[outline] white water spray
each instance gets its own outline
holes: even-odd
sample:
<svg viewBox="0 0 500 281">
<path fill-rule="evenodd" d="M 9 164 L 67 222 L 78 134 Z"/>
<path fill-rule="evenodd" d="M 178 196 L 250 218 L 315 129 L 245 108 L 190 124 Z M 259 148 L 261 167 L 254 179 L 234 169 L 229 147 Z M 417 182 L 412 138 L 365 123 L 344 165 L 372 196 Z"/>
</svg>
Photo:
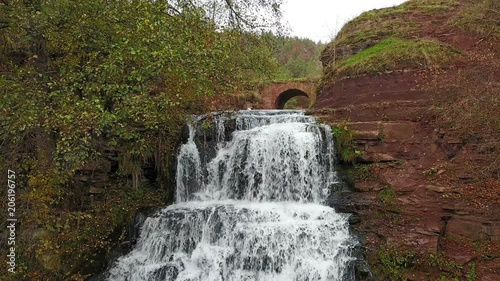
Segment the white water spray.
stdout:
<svg viewBox="0 0 500 281">
<path fill-rule="evenodd" d="M 352 259 L 349 255 L 353 243 L 348 230 L 347 216 L 320 204 L 329 194 L 330 187 L 337 179 L 333 169 L 334 155 L 333 143 L 327 126 L 316 125 L 314 117 L 306 116 L 300 111 L 250 111 L 235 112 L 235 130 L 228 141 L 226 123 L 232 120 L 224 115 L 215 117 L 215 156 L 204 163 L 200 154 L 202 150 L 196 143 L 196 127 L 190 127 L 190 137 L 179 151 L 177 169 L 177 202 L 144 221 L 138 243 L 132 252 L 118 260 L 108 272 L 108 280 L 139 281 L 149 280 L 206 281 L 339 281 L 348 279 L 348 264 Z"/>
</svg>

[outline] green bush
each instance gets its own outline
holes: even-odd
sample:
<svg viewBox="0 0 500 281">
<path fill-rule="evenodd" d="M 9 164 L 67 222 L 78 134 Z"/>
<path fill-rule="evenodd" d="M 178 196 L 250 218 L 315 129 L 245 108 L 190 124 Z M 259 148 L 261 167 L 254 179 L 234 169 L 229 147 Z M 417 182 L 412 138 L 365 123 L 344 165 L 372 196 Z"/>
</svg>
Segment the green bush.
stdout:
<svg viewBox="0 0 500 281">
<path fill-rule="evenodd" d="M 335 138 L 335 145 L 337 153 L 340 157 L 340 161 L 347 164 L 354 164 L 356 160 L 357 156 L 361 155 L 362 151 L 356 149 L 353 144 L 354 131 L 350 130 L 345 123 L 346 122 L 342 122 L 337 125 L 332 127 L 332 132 Z"/>
</svg>

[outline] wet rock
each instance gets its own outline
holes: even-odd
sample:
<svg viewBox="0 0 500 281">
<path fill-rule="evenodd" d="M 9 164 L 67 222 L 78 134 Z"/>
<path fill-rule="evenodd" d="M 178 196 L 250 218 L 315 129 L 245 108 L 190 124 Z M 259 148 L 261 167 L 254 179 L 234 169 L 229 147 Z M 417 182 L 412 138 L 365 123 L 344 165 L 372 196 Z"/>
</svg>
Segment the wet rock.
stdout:
<svg viewBox="0 0 500 281">
<path fill-rule="evenodd" d="M 127 227 L 127 235 L 125 241 L 122 242 L 116 245 L 105 258 L 103 268 L 107 268 L 107 269 L 85 280 L 88 281 L 103 281 L 107 279 L 108 271 L 109 267 L 115 263 L 118 258 L 127 254 L 132 250 L 138 239 L 140 234 L 140 230 L 146 219 L 151 216 L 158 211 L 158 208 L 141 208 L 135 213 L 133 218 Z"/>
<path fill-rule="evenodd" d="M 359 211 L 369 209 L 373 202 L 370 200 L 361 198 L 354 193 L 349 193 L 345 192 L 340 195 L 330 196 L 325 202 L 326 205 L 335 209 L 336 212 L 342 213 L 346 213 L 357 214 Z"/>
<path fill-rule="evenodd" d="M 153 215 L 158 209 L 159 208 L 142 208 L 137 211 L 128 226 L 127 231 L 126 241 L 130 241 L 133 244 L 135 244 L 139 238 L 140 230 L 145 221 L 148 217 Z"/>
<path fill-rule="evenodd" d="M 181 140 L 182 144 L 184 144 L 188 142 L 189 136 L 190 135 L 189 131 L 189 127 L 188 125 L 184 125 L 182 128 L 181 133 Z"/>
<path fill-rule="evenodd" d="M 366 254 L 367 248 L 362 246 L 366 242 L 360 237 L 354 235 L 355 239 L 360 242 L 354 246 L 351 252 L 351 257 L 354 259 L 349 262 L 348 269 L 345 276 L 343 276 L 342 280 L 370 281 L 377 281 L 377 279 L 372 272 L 366 258 Z"/>
<path fill-rule="evenodd" d="M 350 225 L 352 225 L 359 224 L 361 221 L 361 217 L 359 215 L 355 214 L 351 214 L 349 217 L 348 221 Z"/>
<path fill-rule="evenodd" d="M 225 141 L 231 141 L 233 132 L 236 131 L 236 119 L 234 118 L 229 119 L 231 120 L 226 121 L 224 125 L 225 133 Z"/>
<path fill-rule="evenodd" d="M 371 270 L 366 260 L 361 260 L 359 259 L 355 261 L 355 280 L 364 281 L 375 281 L 377 280 L 371 271 Z"/>
<path fill-rule="evenodd" d="M 156 281 L 157 280 L 175 280 L 177 277 L 179 273 L 179 269 L 176 267 L 171 265 L 167 265 L 160 268 L 153 274 Z"/>
</svg>

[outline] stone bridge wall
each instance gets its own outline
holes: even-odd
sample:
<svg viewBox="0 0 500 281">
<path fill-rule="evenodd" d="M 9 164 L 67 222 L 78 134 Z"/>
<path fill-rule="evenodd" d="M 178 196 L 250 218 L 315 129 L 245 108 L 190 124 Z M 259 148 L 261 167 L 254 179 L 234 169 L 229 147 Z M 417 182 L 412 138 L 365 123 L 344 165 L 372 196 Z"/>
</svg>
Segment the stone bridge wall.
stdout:
<svg viewBox="0 0 500 281">
<path fill-rule="evenodd" d="M 308 107 L 312 107 L 316 101 L 317 80 L 313 80 L 309 81 L 285 82 L 278 82 L 266 85 L 262 87 L 259 91 L 262 97 L 262 109 L 282 109 L 285 103 L 290 99 L 297 96 L 307 96 L 310 102 Z"/>
</svg>

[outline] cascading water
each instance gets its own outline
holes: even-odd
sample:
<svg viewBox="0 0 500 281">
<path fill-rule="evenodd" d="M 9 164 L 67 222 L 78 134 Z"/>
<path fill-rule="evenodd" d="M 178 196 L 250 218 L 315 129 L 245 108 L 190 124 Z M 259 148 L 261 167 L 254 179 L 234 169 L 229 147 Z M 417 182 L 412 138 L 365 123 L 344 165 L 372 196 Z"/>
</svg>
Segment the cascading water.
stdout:
<svg viewBox="0 0 500 281">
<path fill-rule="evenodd" d="M 353 260 L 349 255 L 354 243 L 349 234 L 347 215 L 338 213 L 321 203 L 329 194 L 330 187 L 337 180 L 333 165 L 334 157 L 333 143 L 327 126 L 317 125 L 313 117 L 306 116 L 300 111 L 249 111 L 236 112 L 233 117 L 224 114 L 214 117 L 215 138 L 213 148 L 199 147 L 208 145 L 196 141 L 203 130 L 198 131 L 196 125 L 190 127 L 189 139 L 181 148 L 178 156 L 176 204 L 167 207 L 145 221 L 135 249 L 127 255 L 120 258 L 108 272 L 108 280 L 142 281 L 147 280 L 203 281 L 331 281 L 352 279 L 349 263 Z M 233 132 L 227 132 L 227 122 L 234 121 Z M 211 149 L 213 155 L 209 157 L 203 151 Z"/>
</svg>

